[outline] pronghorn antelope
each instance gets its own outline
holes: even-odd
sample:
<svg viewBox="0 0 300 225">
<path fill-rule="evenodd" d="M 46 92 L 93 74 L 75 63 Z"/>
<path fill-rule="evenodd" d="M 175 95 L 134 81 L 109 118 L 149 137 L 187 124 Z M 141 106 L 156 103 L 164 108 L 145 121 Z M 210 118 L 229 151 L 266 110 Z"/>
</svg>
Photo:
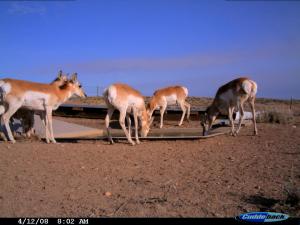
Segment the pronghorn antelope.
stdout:
<svg viewBox="0 0 300 225">
<path fill-rule="evenodd" d="M 157 90 L 154 92 L 153 96 L 148 104 L 147 109 L 148 114 L 152 119 L 152 115 L 154 111 L 158 108 L 160 109 L 160 128 L 164 127 L 163 126 L 163 116 L 166 109 L 168 105 L 180 104 L 179 105 L 183 111 L 181 119 L 178 125 L 181 126 L 183 122 L 183 121 L 187 110 L 187 118 L 189 121 L 190 111 L 190 104 L 186 102 L 186 99 L 188 95 L 188 90 L 186 87 L 180 86 L 170 86 L 172 87 L 168 87 Z"/>
<path fill-rule="evenodd" d="M 70 98 L 74 94 L 80 97 L 87 97 L 83 90 L 77 78 L 76 72 L 63 86 L 59 87 L 49 84 L 36 83 L 32 82 L 12 79 L 4 79 L 0 80 L 0 92 L 5 93 L 2 94 L 3 98 L 3 102 L 7 110 L 3 113 L 1 122 L 4 123 L 5 128 L 6 128 L 9 140 L 13 143 L 15 143 L 15 141 L 10 128 L 9 123 L 11 117 L 20 107 L 36 111 L 40 111 L 39 113 L 40 115 L 46 130 L 46 142 L 49 143 L 51 142 L 56 143 L 53 133 L 52 122 L 52 111 L 58 108 L 60 104 L 61 104 Z"/>
<path fill-rule="evenodd" d="M 23 129 L 23 131 L 26 137 L 30 138 L 34 133 L 34 127 L 33 129 L 34 123 L 34 111 L 22 108 L 16 111 L 16 113 L 11 117 L 13 118 L 22 120 L 21 121 L 21 125 Z M 53 80 L 50 84 L 58 88 L 64 85 L 67 81 L 68 79 L 66 74 L 65 76 L 61 70 L 60 70 L 57 77 Z"/>
<path fill-rule="evenodd" d="M 203 135 L 207 135 L 211 128 L 213 123 L 218 115 L 220 113 L 224 114 L 228 114 L 230 120 L 231 126 L 231 134 L 235 136 L 237 135 L 241 127 L 242 119 L 243 121 L 244 110 L 243 106 L 246 101 L 249 103 L 252 111 L 253 122 L 254 126 L 254 134 L 257 135 L 257 130 L 255 114 L 255 106 L 254 104 L 256 96 L 257 90 L 257 84 L 253 81 L 248 78 L 242 77 L 231 81 L 228 83 L 220 87 L 217 92 L 212 104 L 207 108 L 205 115 L 202 119 L 201 123 L 203 127 Z M 239 127 L 235 130 L 234 126 L 233 117 L 233 113 L 235 109 L 240 112 L 240 116 L 238 126 Z"/>
<path fill-rule="evenodd" d="M 108 108 L 107 114 L 105 119 L 105 123 L 109 140 L 112 145 L 114 143 L 111 134 L 110 127 L 109 123 L 113 113 L 116 108 L 120 113 L 119 122 L 129 142 L 133 145 L 135 144 L 131 137 L 131 123 L 130 114 L 133 114 L 135 127 L 135 133 L 136 143 L 139 144 L 140 142 L 138 136 L 138 119 L 141 124 L 141 136 L 146 137 L 150 129 L 150 125 L 152 121 L 150 121 L 148 114 L 147 114 L 143 96 L 136 90 L 125 84 L 116 83 L 111 85 L 105 90 L 103 94 L 106 104 Z M 125 123 L 125 117 L 128 124 L 128 131 L 126 130 Z"/>
</svg>

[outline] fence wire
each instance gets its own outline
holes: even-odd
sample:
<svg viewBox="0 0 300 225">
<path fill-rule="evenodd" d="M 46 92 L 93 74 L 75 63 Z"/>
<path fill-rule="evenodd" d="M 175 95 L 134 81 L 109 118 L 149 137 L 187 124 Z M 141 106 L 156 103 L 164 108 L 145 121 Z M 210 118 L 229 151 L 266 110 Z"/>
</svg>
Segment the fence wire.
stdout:
<svg viewBox="0 0 300 225">
<path fill-rule="evenodd" d="M 102 96 L 103 93 L 105 88 L 104 86 L 84 86 L 83 88 L 85 92 L 88 96 Z"/>
</svg>

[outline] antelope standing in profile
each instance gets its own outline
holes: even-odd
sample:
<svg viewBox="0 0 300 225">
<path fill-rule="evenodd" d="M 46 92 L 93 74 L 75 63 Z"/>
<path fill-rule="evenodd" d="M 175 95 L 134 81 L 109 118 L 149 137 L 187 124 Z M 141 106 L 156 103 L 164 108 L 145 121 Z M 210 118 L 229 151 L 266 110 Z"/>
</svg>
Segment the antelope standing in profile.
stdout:
<svg viewBox="0 0 300 225">
<path fill-rule="evenodd" d="M 26 137 L 30 138 L 34 133 L 34 127 L 33 129 L 34 123 L 34 116 L 35 112 L 32 110 L 25 109 L 23 108 L 18 109 L 16 112 L 12 117 L 13 118 L 19 119 L 21 120 L 21 124 Z M 54 86 L 58 88 L 62 86 L 66 83 L 68 79 L 67 75 L 64 75 L 62 71 L 60 70 L 57 77 L 49 84 Z"/>
<path fill-rule="evenodd" d="M 179 104 L 179 105 L 183 112 L 182 115 L 181 119 L 179 122 L 178 126 L 181 126 L 183 122 L 186 113 L 187 111 L 187 118 L 189 121 L 190 111 L 190 104 L 186 102 L 186 99 L 188 95 L 188 90 L 186 87 L 180 86 L 170 86 L 172 87 L 168 87 L 157 90 L 154 92 L 153 96 L 148 104 L 147 110 L 150 117 L 152 118 L 152 115 L 154 111 L 158 108 L 160 109 L 160 128 L 164 127 L 163 126 L 163 116 L 166 109 L 168 105 L 170 105 Z"/>
<path fill-rule="evenodd" d="M 138 123 L 140 120 L 141 126 L 141 137 L 146 137 L 150 129 L 151 122 L 147 113 L 146 110 L 144 99 L 140 92 L 125 84 L 118 83 L 110 85 L 104 92 L 103 95 L 105 101 L 108 108 L 107 114 L 105 119 L 105 123 L 109 140 L 111 144 L 114 144 L 113 140 L 111 136 L 110 126 L 110 122 L 113 112 L 117 109 L 120 113 L 119 122 L 129 142 L 133 145 L 135 144 L 131 137 L 131 125 L 130 114 L 133 114 L 135 129 L 135 133 L 136 143 L 139 144 L 140 142 L 138 136 Z M 125 117 L 128 124 L 128 132 L 125 126 Z"/>
<path fill-rule="evenodd" d="M 203 127 L 203 135 L 207 135 L 211 128 L 213 123 L 219 114 L 221 113 L 225 115 L 228 114 L 231 126 L 231 135 L 235 136 L 239 133 L 244 114 L 244 103 L 247 102 L 249 103 L 252 111 L 253 122 L 254 126 L 254 135 L 257 135 L 256 117 L 255 110 L 255 104 L 254 106 L 257 90 L 257 84 L 253 81 L 248 78 L 242 77 L 231 81 L 224 85 L 219 88 L 216 94 L 212 104 L 207 108 L 205 115 L 202 119 L 201 123 Z M 238 126 L 236 130 L 234 126 L 233 115 L 235 108 L 240 112 L 240 116 Z"/>
<path fill-rule="evenodd" d="M 15 143 L 15 140 L 12 134 L 9 124 L 10 119 L 13 114 L 20 108 L 24 108 L 36 111 L 40 111 L 40 115 L 46 130 L 46 142 L 49 143 L 51 142 L 56 143 L 53 132 L 52 123 L 52 111 L 57 109 L 59 106 L 61 104 L 67 100 L 74 94 L 80 97 L 87 97 L 83 90 L 77 78 L 76 72 L 63 86 L 59 87 L 49 84 L 38 83 L 20 80 L 10 79 L 4 79 L 0 80 L 0 91 L 2 94 L 5 107 L 7 106 L 7 110 L 2 114 L 1 121 L 4 125 L 7 131 L 8 139 L 13 143 Z"/>
</svg>

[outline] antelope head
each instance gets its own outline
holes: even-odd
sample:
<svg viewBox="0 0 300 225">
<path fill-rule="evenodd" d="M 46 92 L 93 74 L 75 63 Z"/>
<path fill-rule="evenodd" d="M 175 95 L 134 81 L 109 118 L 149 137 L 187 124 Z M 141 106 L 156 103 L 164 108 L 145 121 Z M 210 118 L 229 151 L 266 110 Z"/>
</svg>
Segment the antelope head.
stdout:
<svg viewBox="0 0 300 225">
<path fill-rule="evenodd" d="M 200 115 L 200 119 L 201 125 L 203 128 L 203 136 L 204 136 L 208 135 L 211 129 L 213 123 L 217 117 L 218 113 L 214 106 L 209 106 L 205 112 L 204 114 Z"/>
<path fill-rule="evenodd" d="M 68 81 L 68 84 L 72 91 L 72 93 L 82 98 L 86 98 L 87 96 L 82 87 L 82 86 L 78 80 L 77 75 L 77 73 L 74 73 Z"/>
<path fill-rule="evenodd" d="M 151 118 L 149 114 L 148 114 L 146 110 L 144 110 L 141 117 L 141 127 L 140 131 L 141 137 L 147 137 L 148 134 L 150 130 L 150 127 L 152 123 L 154 118 L 153 117 Z"/>
</svg>

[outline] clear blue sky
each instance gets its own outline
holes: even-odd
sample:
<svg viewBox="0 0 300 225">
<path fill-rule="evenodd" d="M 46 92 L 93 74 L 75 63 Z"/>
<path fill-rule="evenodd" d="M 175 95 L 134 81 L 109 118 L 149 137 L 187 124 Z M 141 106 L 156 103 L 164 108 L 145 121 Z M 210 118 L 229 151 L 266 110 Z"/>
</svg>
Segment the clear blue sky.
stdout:
<svg viewBox="0 0 300 225">
<path fill-rule="evenodd" d="M 79 78 L 89 94 L 93 94 L 92 86 L 105 87 L 114 82 L 125 82 L 140 90 L 144 95 L 151 95 L 155 89 L 168 85 L 179 84 L 187 86 L 192 96 L 213 96 L 220 85 L 240 75 L 247 75 L 258 82 L 258 97 L 287 98 L 300 98 L 300 1 L 252 1 L 152 0 L 78 0 L 76 1 L 0 1 L 0 77 L 10 77 L 41 82 L 50 82 L 60 69 L 69 73 L 78 72 Z"/>
</svg>

